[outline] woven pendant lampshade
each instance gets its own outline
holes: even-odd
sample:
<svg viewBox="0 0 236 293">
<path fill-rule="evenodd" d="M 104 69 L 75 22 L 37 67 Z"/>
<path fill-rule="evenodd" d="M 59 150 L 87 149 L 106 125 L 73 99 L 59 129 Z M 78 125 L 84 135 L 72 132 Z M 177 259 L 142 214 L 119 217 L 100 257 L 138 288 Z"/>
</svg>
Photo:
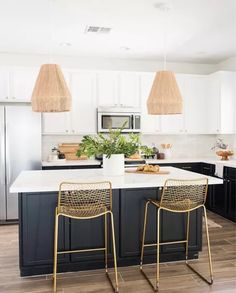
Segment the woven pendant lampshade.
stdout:
<svg viewBox="0 0 236 293">
<path fill-rule="evenodd" d="M 45 64 L 41 66 L 40 70 L 33 92 L 31 100 L 32 102 L 32 110 L 36 112 L 63 112 L 70 111 L 71 107 L 71 95 L 66 83 L 62 72 L 59 65 L 55 64 Z"/>
<path fill-rule="evenodd" d="M 147 103 L 148 114 L 157 115 L 177 114 L 181 114 L 183 110 L 183 106 L 182 97 L 177 83 L 175 77 L 174 73 L 170 71 L 161 71 L 157 72 L 148 98 Z"/>
<path fill-rule="evenodd" d="M 174 73 L 170 71 L 161 71 L 157 72 L 148 98 L 147 103 L 148 114 L 157 115 L 177 114 L 181 114 L 183 106 L 182 97 L 177 83 L 175 77 Z"/>
</svg>

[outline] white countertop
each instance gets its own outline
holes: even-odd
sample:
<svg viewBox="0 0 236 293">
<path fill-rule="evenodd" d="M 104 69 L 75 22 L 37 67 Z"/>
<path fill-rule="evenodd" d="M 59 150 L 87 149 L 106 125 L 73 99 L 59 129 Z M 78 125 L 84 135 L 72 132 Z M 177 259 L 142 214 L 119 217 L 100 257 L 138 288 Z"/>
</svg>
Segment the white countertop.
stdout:
<svg viewBox="0 0 236 293">
<path fill-rule="evenodd" d="M 216 157 L 215 156 L 213 157 L 208 157 L 188 158 L 176 158 L 157 160 L 159 159 L 148 159 L 145 161 L 149 164 L 158 164 L 179 163 L 191 163 L 200 162 L 212 164 L 221 164 L 225 166 L 234 167 L 236 167 L 236 159 L 232 159 L 228 161 L 222 161 Z M 67 161 L 61 160 L 50 162 L 46 161 L 42 161 L 42 165 L 43 167 L 64 166 L 84 166 L 95 165 L 99 165 L 102 163 L 98 160 L 93 159 L 90 159 L 86 160 L 65 160 Z"/>
<path fill-rule="evenodd" d="M 223 180 L 216 178 L 171 167 L 162 167 L 161 170 L 168 170 L 170 173 L 166 175 L 140 174 L 126 173 L 122 176 L 103 176 L 103 169 L 88 169 L 46 170 L 22 171 L 11 186 L 10 191 L 11 193 L 32 192 L 43 192 L 58 191 L 60 183 L 64 181 L 71 182 L 86 182 L 111 181 L 113 189 L 130 188 L 162 187 L 166 179 L 170 178 L 175 179 L 193 179 L 205 177 L 209 178 L 209 184 L 222 184 Z"/>
<path fill-rule="evenodd" d="M 205 163 L 217 165 L 215 164 L 221 164 L 225 166 L 234 167 L 236 167 L 236 159 L 231 159 L 227 161 L 223 161 L 214 157 L 199 157 L 197 158 L 176 158 L 157 160 L 159 159 L 148 159 L 145 161 L 149 164 L 160 164 L 179 163 L 195 163 L 200 162 Z"/>
<path fill-rule="evenodd" d="M 62 160 L 58 159 L 57 161 L 52 161 L 50 162 L 46 161 L 42 161 L 42 166 L 45 167 L 63 166 L 85 166 L 96 165 L 100 165 L 101 163 L 101 161 L 93 159 L 83 160 Z"/>
</svg>

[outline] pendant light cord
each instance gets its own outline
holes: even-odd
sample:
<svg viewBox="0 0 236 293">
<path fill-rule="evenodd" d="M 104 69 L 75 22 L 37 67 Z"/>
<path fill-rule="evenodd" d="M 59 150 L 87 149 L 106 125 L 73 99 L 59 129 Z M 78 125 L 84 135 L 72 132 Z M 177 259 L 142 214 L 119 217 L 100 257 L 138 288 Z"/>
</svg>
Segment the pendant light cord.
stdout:
<svg viewBox="0 0 236 293">
<path fill-rule="evenodd" d="M 50 35 L 49 46 L 49 63 L 52 64 L 53 62 L 53 53 L 54 49 L 53 51 L 54 35 L 54 15 L 53 10 L 54 6 L 53 4 L 54 0 L 49 0 L 49 31 Z"/>
<path fill-rule="evenodd" d="M 163 64 L 163 68 L 165 72 L 166 71 L 167 65 L 167 37 L 168 25 L 169 21 L 168 20 L 168 15 L 170 14 L 168 14 L 170 10 L 170 7 L 166 6 L 162 8 L 163 13 L 164 17 L 163 26 L 164 27 L 163 34 L 163 62 L 164 60 Z"/>
</svg>

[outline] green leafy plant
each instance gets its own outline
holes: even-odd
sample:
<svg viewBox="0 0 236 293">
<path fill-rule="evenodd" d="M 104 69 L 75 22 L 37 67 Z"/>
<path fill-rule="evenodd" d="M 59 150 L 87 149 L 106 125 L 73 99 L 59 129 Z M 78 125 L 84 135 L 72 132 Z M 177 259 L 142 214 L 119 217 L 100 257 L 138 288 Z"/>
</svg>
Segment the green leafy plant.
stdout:
<svg viewBox="0 0 236 293">
<path fill-rule="evenodd" d="M 145 145 L 144 145 L 140 147 L 140 149 L 145 156 L 150 157 L 148 156 L 153 156 L 154 154 L 153 148 L 151 148 Z"/>
<path fill-rule="evenodd" d="M 139 150 L 140 144 L 140 138 L 138 134 L 131 133 L 127 136 L 122 135 L 122 131 L 126 125 L 123 125 L 120 129 L 114 130 L 109 130 L 109 133 L 106 135 L 100 133 L 96 136 L 92 136 L 88 135 L 84 136 L 80 144 L 80 147 L 76 154 L 79 158 L 81 155 L 85 155 L 89 157 L 94 156 L 99 156 L 105 154 L 107 158 L 110 158 L 112 154 L 123 154 L 127 157 L 131 156 Z"/>
</svg>

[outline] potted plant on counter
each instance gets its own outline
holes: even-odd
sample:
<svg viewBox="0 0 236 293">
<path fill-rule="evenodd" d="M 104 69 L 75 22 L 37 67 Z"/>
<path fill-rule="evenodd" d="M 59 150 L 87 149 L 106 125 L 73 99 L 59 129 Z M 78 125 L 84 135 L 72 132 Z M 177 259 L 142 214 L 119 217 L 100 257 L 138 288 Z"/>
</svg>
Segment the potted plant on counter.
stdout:
<svg viewBox="0 0 236 293">
<path fill-rule="evenodd" d="M 134 154 L 139 150 L 140 144 L 140 140 L 139 135 L 132 133 L 126 136 L 121 134 L 124 126 L 120 129 L 116 130 L 110 130 L 108 134 L 106 135 L 100 133 L 96 136 L 92 136 L 88 135 L 84 136 L 80 144 L 80 148 L 77 152 L 77 156 L 86 155 L 89 157 L 94 156 L 98 156 L 103 155 L 103 165 L 104 175 L 116 176 L 124 174 L 124 157 L 129 157 Z"/>
</svg>

